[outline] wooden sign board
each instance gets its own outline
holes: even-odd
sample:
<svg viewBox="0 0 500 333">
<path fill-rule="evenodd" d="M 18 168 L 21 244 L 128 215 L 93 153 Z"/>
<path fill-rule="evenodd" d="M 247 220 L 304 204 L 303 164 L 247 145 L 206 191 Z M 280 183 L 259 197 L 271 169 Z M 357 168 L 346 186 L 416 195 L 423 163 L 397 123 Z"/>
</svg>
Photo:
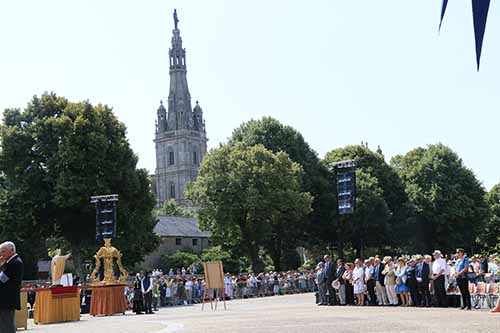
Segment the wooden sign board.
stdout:
<svg viewBox="0 0 500 333">
<path fill-rule="evenodd" d="M 203 263 L 204 267 L 204 271 L 206 286 L 206 288 L 211 289 L 224 289 L 225 285 L 224 284 L 224 274 L 222 261 L 214 261 L 212 262 L 207 262 Z"/>
</svg>

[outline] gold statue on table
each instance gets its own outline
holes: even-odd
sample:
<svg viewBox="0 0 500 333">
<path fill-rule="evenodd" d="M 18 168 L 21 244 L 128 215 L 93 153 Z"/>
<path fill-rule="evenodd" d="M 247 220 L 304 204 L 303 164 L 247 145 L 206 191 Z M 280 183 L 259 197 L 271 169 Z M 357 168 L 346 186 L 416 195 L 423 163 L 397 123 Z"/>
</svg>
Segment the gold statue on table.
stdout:
<svg viewBox="0 0 500 333">
<path fill-rule="evenodd" d="M 122 255 L 120 251 L 111 245 L 111 239 L 107 237 L 104 241 L 105 245 L 99 249 L 95 256 L 95 268 L 91 274 L 90 278 L 92 284 L 107 284 L 126 283 L 127 275 L 127 271 L 123 267 L 121 259 Z M 104 279 L 101 281 L 96 277 L 100 269 L 101 265 L 101 259 L 103 259 L 104 265 Z M 113 266 L 113 259 L 115 259 L 118 266 L 120 272 L 120 276 L 118 280 L 115 279 L 114 271 Z"/>
</svg>

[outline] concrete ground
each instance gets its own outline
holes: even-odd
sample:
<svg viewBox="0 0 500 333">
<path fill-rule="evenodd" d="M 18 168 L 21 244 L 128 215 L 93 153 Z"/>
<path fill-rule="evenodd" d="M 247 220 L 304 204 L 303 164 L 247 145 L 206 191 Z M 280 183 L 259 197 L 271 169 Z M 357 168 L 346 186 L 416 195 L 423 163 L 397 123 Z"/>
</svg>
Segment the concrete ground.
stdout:
<svg viewBox="0 0 500 333">
<path fill-rule="evenodd" d="M 292 332 L 396 332 L 400 333 L 411 332 L 468 333 L 479 332 L 500 332 L 500 313 L 492 314 L 485 310 L 462 311 L 457 309 L 411 308 L 395 307 L 319 307 L 313 304 L 313 294 L 299 294 L 255 299 L 228 301 L 226 312 L 220 302 L 217 312 L 210 310 L 210 305 L 205 306 L 205 311 L 201 312 L 201 305 L 170 308 L 163 308 L 154 315 L 136 315 L 128 313 L 124 316 L 100 317 L 96 318 L 86 315 L 78 322 L 44 325 L 36 325 L 30 320 L 28 332 L 61 333 L 83 332 L 88 333 L 111 333 L 116 332 L 125 333 L 150 332 L 159 333 L 182 332 Z"/>
</svg>

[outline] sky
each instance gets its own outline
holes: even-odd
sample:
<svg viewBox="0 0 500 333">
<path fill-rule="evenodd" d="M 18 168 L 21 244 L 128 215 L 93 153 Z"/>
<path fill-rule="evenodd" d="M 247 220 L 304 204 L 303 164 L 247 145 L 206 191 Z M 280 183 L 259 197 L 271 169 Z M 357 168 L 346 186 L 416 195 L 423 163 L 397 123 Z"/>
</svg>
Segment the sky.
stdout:
<svg viewBox="0 0 500 333">
<path fill-rule="evenodd" d="M 20 0 L 0 2 L 0 110 L 13 107 L 24 108 L 32 96 L 52 91 L 73 101 L 87 100 L 111 106 L 117 116 L 127 127 L 131 146 L 139 157 L 139 165 L 153 173 L 155 168 L 154 123 L 160 99 L 167 100 L 169 88 L 169 67 L 168 54 L 173 26 L 172 11 L 177 9 L 181 34 L 187 54 L 188 83 L 193 101 L 199 100 L 204 112 L 210 149 L 226 141 L 235 128 L 245 121 L 271 116 L 301 132 L 306 140 L 321 158 L 330 150 L 363 141 L 374 151 L 379 144 L 387 160 L 416 148 L 440 142 L 453 148 L 488 190 L 500 181 L 500 39 L 496 35 L 500 30 L 500 4 L 492 0 L 486 29 L 480 73 L 476 72 L 471 2 L 467 1 L 450 1 L 442 29 L 438 35 L 441 0 L 364 0 L 352 1 L 330 0 L 300 1 L 179 0 L 111 1 Z"/>
</svg>

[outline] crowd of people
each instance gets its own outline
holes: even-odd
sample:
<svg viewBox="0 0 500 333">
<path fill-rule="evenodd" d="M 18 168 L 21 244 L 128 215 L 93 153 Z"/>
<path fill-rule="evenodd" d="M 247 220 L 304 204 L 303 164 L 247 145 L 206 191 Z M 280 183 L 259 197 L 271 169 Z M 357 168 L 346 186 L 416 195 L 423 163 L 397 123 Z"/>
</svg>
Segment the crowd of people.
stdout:
<svg viewBox="0 0 500 333">
<path fill-rule="evenodd" d="M 383 257 L 379 256 L 371 257 L 365 260 L 356 259 L 351 263 L 339 258 L 334 265 L 329 255 L 325 255 L 322 262 L 319 262 L 316 268 L 316 282 L 318 286 L 318 305 L 385 305 L 390 306 L 449 307 L 449 295 L 460 295 L 461 299 L 460 305 L 461 309 L 470 310 L 473 306 L 480 307 L 479 303 L 472 304 L 470 291 L 475 289 L 479 284 L 488 285 L 491 296 L 498 294 L 498 283 L 500 279 L 500 261 L 492 256 L 486 257 L 479 255 L 468 258 L 463 249 L 457 249 L 455 255 L 447 256 L 437 250 L 430 255 L 403 256 L 394 258 L 389 256 Z"/>
<path fill-rule="evenodd" d="M 196 304 L 203 301 L 204 296 L 206 301 L 214 297 L 213 292 L 209 290 L 205 291 L 205 281 L 203 275 L 198 275 L 188 270 L 179 270 L 174 274 L 172 269 L 166 274 L 159 270 L 137 273 L 134 282 L 127 287 L 125 291 L 129 307 L 137 314 L 150 314 L 162 307 Z M 247 298 L 280 295 L 304 292 L 312 292 L 317 290 L 314 271 L 308 270 L 302 272 L 296 271 L 260 273 L 259 274 L 245 273 L 234 275 L 226 274 L 224 278 L 225 290 L 225 299 Z"/>
</svg>

